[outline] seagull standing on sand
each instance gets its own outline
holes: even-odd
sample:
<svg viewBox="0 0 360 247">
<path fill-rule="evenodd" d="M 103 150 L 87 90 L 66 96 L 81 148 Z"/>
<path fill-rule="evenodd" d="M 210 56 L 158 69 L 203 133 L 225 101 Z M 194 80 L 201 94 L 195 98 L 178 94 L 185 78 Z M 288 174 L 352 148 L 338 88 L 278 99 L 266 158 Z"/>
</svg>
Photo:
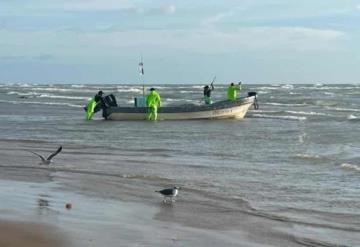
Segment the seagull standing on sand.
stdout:
<svg viewBox="0 0 360 247">
<path fill-rule="evenodd" d="M 42 162 L 42 164 L 47 165 L 48 165 L 52 162 L 52 158 L 57 155 L 57 154 L 61 152 L 62 148 L 62 146 L 59 147 L 59 148 L 45 159 L 45 157 L 41 155 L 31 151 L 30 152 L 40 157 Z"/>
<path fill-rule="evenodd" d="M 171 202 L 175 202 L 175 199 L 174 199 L 177 195 L 180 188 L 175 186 L 176 187 L 161 190 L 159 191 L 154 191 L 157 192 L 163 195 L 164 197 L 164 198 L 163 202 L 166 203 L 168 198 L 169 200 L 170 198 Z"/>
</svg>

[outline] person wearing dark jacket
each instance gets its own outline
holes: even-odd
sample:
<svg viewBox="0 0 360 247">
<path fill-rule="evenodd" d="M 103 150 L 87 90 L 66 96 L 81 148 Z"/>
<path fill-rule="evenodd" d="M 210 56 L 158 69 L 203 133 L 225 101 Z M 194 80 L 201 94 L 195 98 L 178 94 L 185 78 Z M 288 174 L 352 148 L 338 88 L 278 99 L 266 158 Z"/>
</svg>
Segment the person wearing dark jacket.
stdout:
<svg viewBox="0 0 360 247">
<path fill-rule="evenodd" d="M 212 104 L 213 102 L 212 103 L 211 93 L 214 89 L 213 83 L 211 83 L 209 87 L 209 85 L 206 85 L 204 88 L 204 92 L 203 90 L 205 104 Z"/>
</svg>

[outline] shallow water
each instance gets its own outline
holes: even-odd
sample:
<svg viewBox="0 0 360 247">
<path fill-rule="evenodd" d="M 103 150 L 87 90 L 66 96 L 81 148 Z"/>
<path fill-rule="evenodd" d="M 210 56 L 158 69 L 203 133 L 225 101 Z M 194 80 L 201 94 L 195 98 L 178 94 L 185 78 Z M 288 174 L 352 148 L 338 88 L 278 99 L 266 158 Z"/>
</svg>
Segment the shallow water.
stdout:
<svg viewBox="0 0 360 247">
<path fill-rule="evenodd" d="M 248 216 L 264 218 L 265 225 L 280 221 L 288 224 L 277 227 L 280 233 L 295 236 L 294 244 L 324 243 L 330 246 L 340 245 L 351 246 L 360 245 L 360 184 L 360 140 L 360 85 L 258 85 L 244 86 L 241 95 L 245 95 L 247 91 L 258 91 L 260 110 L 251 110 L 244 120 L 197 121 L 115 122 L 102 120 L 99 113 L 92 122 L 86 122 L 82 108 L 88 98 L 101 89 L 107 93 L 115 93 L 121 105 L 130 105 L 134 96 L 141 95 L 142 87 L 121 85 L 0 85 L 0 107 L 1 177 L 25 180 L 24 169 L 35 178 L 43 181 L 44 177 L 59 182 L 69 189 L 91 196 L 133 201 L 146 201 L 151 205 L 157 197 L 152 194 L 155 189 L 175 184 L 183 187 L 179 200 L 185 203 L 196 202 L 200 208 L 213 207 L 219 211 L 240 212 Z M 158 89 L 166 105 L 181 103 L 201 104 L 202 85 L 183 85 L 179 86 L 159 85 Z M 61 143 L 65 149 L 56 159 L 52 170 L 45 170 L 37 165 L 38 159 L 27 150 L 50 154 Z M 225 97 L 226 85 L 215 87 L 214 95 L 215 101 Z M 227 229 L 238 228 L 225 215 L 220 225 Z M 216 217 L 209 217 L 209 222 L 199 220 L 199 227 L 216 225 Z"/>
</svg>

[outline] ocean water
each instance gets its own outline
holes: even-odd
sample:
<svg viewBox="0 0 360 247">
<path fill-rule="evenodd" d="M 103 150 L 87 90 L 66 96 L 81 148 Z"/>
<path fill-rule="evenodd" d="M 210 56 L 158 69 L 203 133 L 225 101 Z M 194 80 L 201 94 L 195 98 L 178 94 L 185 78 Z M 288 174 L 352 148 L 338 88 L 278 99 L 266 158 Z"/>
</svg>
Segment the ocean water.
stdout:
<svg viewBox="0 0 360 247">
<path fill-rule="evenodd" d="M 182 187 L 178 201 L 198 204 L 196 212 L 200 215 L 211 207 L 214 211 L 228 212 L 234 220 L 239 214 L 263 220 L 262 224 L 271 229 L 274 238 L 285 238 L 296 246 L 360 246 L 360 84 L 244 85 L 239 96 L 244 96 L 249 91 L 256 91 L 258 95 L 259 110 L 251 109 L 245 119 L 141 122 L 127 121 L 120 122 L 103 120 L 98 112 L 93 121 L 86 121 L 82 106 L 99 90 L 116 95 L 119 105 L 133 105 L 133 97 L 142 95 L 142 87 L 132 85 L 0 84 L 0 141 L 4 151 L 9 142 L 9 155 L 0 159 L 0 170 L 3 175 L 22 180 L 27 176 L 38 176 L 39 171 L 24 174 L 24 169 L 38 171 L 37 159 L 26 151 L 30 150 L 44 153 L 53 151 L 60 144 L 64 146 L 63 154 L 56 159 L 51 177 L 70 189 L 93 196 L 114 198 L 153 203 L 152 191 L 163 186 L 177 185 Z M 155 85 L 162 97 L 165 105 L 188 104 L 202 104 L 202 85 Z M 200 227 L 219 224 L 230 230 L 236 229 L 240 223 L 223 216 L 223 221 L 213 216 L 213 221 L 197 221 Z M 226 94 L 226 85 L 215 85 L 214 101 L 224 99 Z M 191 211 L 192 206 L 185 207 L 182 216 L 186 217 L 185 211 Z M 12 153 L 17 153 L 17 157 L 11 157 Z M 239 222 L 245 218 L 239 216 Z"/>
</svg>

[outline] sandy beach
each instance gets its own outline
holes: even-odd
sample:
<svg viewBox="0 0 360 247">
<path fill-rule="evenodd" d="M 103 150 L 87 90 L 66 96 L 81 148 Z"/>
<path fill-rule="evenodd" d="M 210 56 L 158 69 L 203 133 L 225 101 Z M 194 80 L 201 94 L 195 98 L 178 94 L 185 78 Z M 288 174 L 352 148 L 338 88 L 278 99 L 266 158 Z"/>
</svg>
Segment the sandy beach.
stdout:
<svg viewBox="0 0 360 247">
<path fill-rule="evenodd" d="M 178 200 L 172 204 L 164 204 L 160 195 L 155 190 L 173 182 L 169 180 L 145 180 L 141 177 L 133 177 L 110 174 L 105 176 L 83 171 L 79 162 L 76 170 L 67 162 L 79 155 L 79 151 L 70 145 L 51 167 L 45 167 L 37 164 L 37 158 L 27 151 L 35 143 L 16 141 L 2 141 L 0 152 L 2 159 L 0 181 L 2 202 L 0 206 L 1 232 L 3 246 L 40 246 L 150 246 L 219 246 L 224 244 L 230 246 L 302 246 L 295 241 L 301 242 L 303 238 L 296 240 L 290 235 L 278 233 L 275 228 L 291 228 L 291 223 L 284 223 L 281 218 L 278 222 L 252 211 L 249 205 L 240 200 L 219 203 L 218 198 L 198 194 L 193 190 L 185 188 L 181 191 Z M 227 203 L 238 204 L 237 210 L 229 210 Z M 46 151 L 47 143 L 36 143 L 37 147 Z M 70 202 L 72 207 L 65 208 Z M 200 196 L 205 198 L 193 199 Z"/>
<path fill-rule="evenodd" d="M 21 247 L 25 246 L 30 247 L 46 247 L 50 246 L 57 247 L 61 247 L 70 246 L 65 236 L 58 232 L 59 230 L 52 226 L 48 225 L 17 221 L 0 220 L 0 246 L 9 247 Z"/>
</svg>

